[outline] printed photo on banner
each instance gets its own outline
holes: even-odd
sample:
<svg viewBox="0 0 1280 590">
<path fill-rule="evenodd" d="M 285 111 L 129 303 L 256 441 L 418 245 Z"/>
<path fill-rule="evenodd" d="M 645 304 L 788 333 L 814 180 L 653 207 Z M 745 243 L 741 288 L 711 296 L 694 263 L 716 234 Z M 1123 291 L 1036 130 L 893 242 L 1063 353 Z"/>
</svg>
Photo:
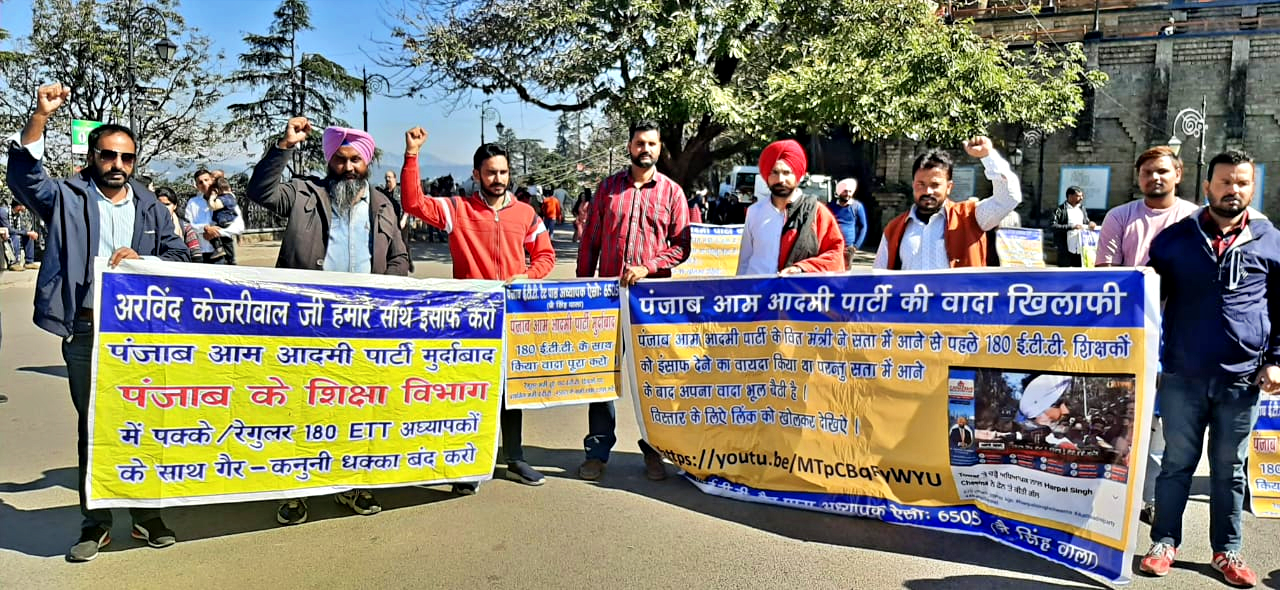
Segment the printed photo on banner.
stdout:
<svg viewBox="0 0 1280 590">
<path fill-rule="evenodd" d="M 1074 375 L 1009 371 L 994 369 L 953 369 L 951 375 L 974 375 L 974 405 L 979 461 L 983 463 L 1011 464 L 1072 477 L 1092 478 L 1103 477 L 1123 482 L 1127 480 L 1126 473 L 1101 467 L 1127 465 L 1133 433 L 1134 376 Z"/>
</svg>

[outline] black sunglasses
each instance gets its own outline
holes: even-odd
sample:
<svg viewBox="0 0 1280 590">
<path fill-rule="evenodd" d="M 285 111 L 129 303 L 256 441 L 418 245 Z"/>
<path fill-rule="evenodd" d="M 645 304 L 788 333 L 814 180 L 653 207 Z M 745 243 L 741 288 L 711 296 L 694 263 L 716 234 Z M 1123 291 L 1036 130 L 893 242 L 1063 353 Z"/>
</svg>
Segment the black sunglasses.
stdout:
<svg viewBox="0 0 1280 590">
<path fill-rule="evenodd" d="M 99 160 L 109 161 L 113 161 L 119 158 L 125 165 L 131 165 L 135 162 L 136 154 L 131 152 L 119 152 L 112 150 L 94 148 L 93 150 Z"/>
</svg>

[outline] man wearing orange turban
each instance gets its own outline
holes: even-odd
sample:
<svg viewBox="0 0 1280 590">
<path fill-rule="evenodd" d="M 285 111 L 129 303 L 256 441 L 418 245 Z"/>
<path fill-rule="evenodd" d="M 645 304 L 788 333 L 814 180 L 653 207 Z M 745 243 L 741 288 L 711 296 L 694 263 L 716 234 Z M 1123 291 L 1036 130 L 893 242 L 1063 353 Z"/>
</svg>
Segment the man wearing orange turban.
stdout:
<svg viewBox="0 0 1280 590">
<path fill-rule="evenodd" d="M 770 145 L 762 152 L 759 162 L 760 178 L 766 179 L 770 198 L 759 200 L 748 208 L 739 257 L 738 275 L 791 274 L 810 272 L 839 272 L 845 270 L 844 239 L 835 218 L 828 208 L 811 196 L 806 196 L 799 189 L 799 183 L 807 171 L 807 159 L 801 145 L 793 140 L 783 140 Z"/>
</svg>

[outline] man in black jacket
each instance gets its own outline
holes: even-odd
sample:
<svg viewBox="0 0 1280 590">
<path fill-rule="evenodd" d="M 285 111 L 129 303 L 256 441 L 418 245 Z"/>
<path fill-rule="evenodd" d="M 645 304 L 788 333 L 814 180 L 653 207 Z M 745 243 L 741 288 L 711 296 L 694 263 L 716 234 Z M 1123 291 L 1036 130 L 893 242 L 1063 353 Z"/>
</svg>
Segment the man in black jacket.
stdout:
<svg viewBox="0 0 1280 590">
<path fill-rule="evenodd" d="M 1086 229 L 1093 230 L 1097 228 L 1096 224 L 1089 220 L 1086 209 L 1082 205 L 1084 198 L 1083 190 L 1078 185 L 1067 188 L 1065 202 L 1054 211 L 1052 222 L 1058 267 L 1082 267 L 1081 248 L 1081 231 Z"/>
<path fill-rule="evenodd" d="M 376 190 L 369 182 L 368 166 L 375 149 L 372 137 L 360 130 L 332 127 L 324 131 L 321 145 L 328 162 L 326 178 L 294 176 L 288 183 L 281 178 L 293 148 L 306 139 L 311 131 L 311 123 L 303 116 L 288 120 L 283 137 L 254 168 L 247 193 L 249 198 L 288 219 L 276 266 L 286 268 L 406 276 L 409 271 L 409 256 L 400 231 L 398 210 L 384 191 Z M 381 507 L 369 490 L 352 490 L 338 495 L 336 500 L 362 516 L 380 513 Z M 299 498 L 283 502 L 278 506 L 277 521 L 281 524 L 300 524 L 308 518 L 307 501 Z"/>
<path fill-rule="evenodd" d="M 50 231 L 44 261 L 40 267 L 35 296 L 35 323 L 41 328 L 63 338 L 62 353 L 66 364 L 72 401 L 78 415 L 78 489 L 83 520 L 81 536 L 65 557 L 72 562 L 94 560 L 100 548 L 109 543 L 112 517 L 109 509 L 88 510 L 84 490 L 88 441 L 87 418 L 89 411 L 94 333 L 93 266 L 107 258 L 113 267 L 123 260 L 151 256 L 173 261 L 190 261 L 188 249 L 175 231 L 170 213 L 143 184 L 131 180 L 137 153 L 136 139 L 129 128 L 112 124 L 99 126 L 87 137 L 90 149 L 83 172 L 74 177 L 56 180 L 49 177 L 41 164 L 44 148 L 43 134 L 49 118 L 70 97 L 70 89 L 57 83 L 38 89 L 37 107 L 19 136 L 10 139 L 7 182 L 18 200 L 38 215 Z M 175 534 L 164 525 L 157 510 L 130 509 L 133 523 L 132 535 L 157 548 L 175 544 Z"/>
</svg>

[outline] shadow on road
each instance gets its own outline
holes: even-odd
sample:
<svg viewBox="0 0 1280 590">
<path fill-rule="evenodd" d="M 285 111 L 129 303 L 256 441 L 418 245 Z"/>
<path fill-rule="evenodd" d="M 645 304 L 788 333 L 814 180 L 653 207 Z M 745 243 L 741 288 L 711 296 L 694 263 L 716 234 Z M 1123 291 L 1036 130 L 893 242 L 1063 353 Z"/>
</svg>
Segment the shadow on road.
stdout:
<svg viewBox="0 0 1280 590">
<path fill-rule="evenodd" d="M 1004 570 L 1012 563 L 1017 563 L 1019 572 L 1102 588 L 1106 587 L 1085 576 L 988 540 L 976 541 L 950 534 L 837 515 L 730 500 L 704 494 L 684 479 L 673 475 L 664 481 L 652 482 L 644 477 L 643 459 L 639 453 L 614 452 L 611 456 L 606 473 L 595 485 L 636 494 L 711 517 L 729 521 L 797 540 L 894 553 Z M 584 457 L 581 450 L 551 449 L 525 445 L 525 453 L 532 465 L 559 467 L 563 473 L 547 472 L 548 477 L 576 479 L 577 469 Z M 921 585 L 907 588 L 937 588 L 942 581 L 920 580 Z M 1023 581 L 1021 585 L 1000 587 L 1021 588 L 1046 587 Z M 959 587 L 989 588 L 986 584 Z M 674 468 L 668 465 L 668 474 L 675 474 Z"/>
<path fill-rule="evenodd" d="M 17 368 L 17 371 L 41 374 L 54 377 L 63 378 L 67 378 L 67 371 L 65 365 L 53 365 L 49 366 L 30 366 Z"/>
<path fill-rule="evenodd" d="M 67 467 L 45 471 L 39 479 L 27 483 L 7 482 L 0 482 L 0 493 L 15 493 L 39 490 L 55 487 L 61 487 L 74 491 L 78 488 L 76 482 L 77 468 Z"/>
<path fill-rule="evenodd" d="M 1046 583 L 1042 581 L 1021 579 L 1012 576 L 982 575 L 963 575 L 961 576 L 951 576 L 939 579 L 929 579 L 909 580 L 904 583 L 904 588 L 911 590 L 949 590 L 959 588 L 973 588 L 1007 590 L 1036 590 L 1079 589 L 1077 585 L 1063 585 Z"/>
<path fill-rule="evenodd" d="M 22 510 L 0 500 L 0 551 L 8 550 L 35 557 L 61 557 L 76 539 L 82 518 L 78 506 L 74 505 L 34 510 Z M 280 527 L 275 518 L 278 504 L 274 500 L 165 509 L 163 514 L 166 524 L 176 532 L 181 542 L 235 535 Z M 459 498 L 443 486 L 428 488 L 409 487 L 379 490 L 375 493 L 385 512 Z M 62 468 L 46 472 L 42 478 L 33 482 L 20 484 L 10 483 L 0 484 L 0 492 L 19 492 L 40 489 L 57 485 L 75 490 L 75 468 Z M 102 551 L 113 552 L 147 547 L 144 543 L 131 539 L 129 535 L 130 520 L 126 509 L 113 510 L 114 520 L 111 544 Z M 332 494 L 309 497 L 309 516 L 306 524 L 335 518 L 354 517 L 350 510 L 335 503 Z"/>
</svg>

